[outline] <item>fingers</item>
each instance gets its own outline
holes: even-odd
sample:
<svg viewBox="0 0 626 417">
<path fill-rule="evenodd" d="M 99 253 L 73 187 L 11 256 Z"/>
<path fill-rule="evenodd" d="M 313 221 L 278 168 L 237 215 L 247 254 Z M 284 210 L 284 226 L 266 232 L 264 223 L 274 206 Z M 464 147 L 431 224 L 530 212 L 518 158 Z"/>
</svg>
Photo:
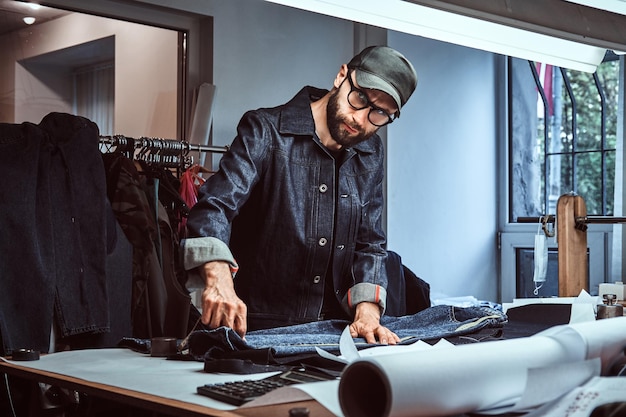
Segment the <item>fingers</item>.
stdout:
<svg viewBox="0 0 626 417">
<path fill-rule="evenodd" d="M 232 328 L 243 340 L 247 331 L 247 308 L 245 304 L 241 303 L 241 308 L 233 316 L 233 323 Z"/>
<path fill-rule="evenodd" d="M 363 336 L 368 344 L 373 344 L 377 343 L 376 337 L 374 333 L 375 332 L 369 331 L 365 333 L 364 332 Z"/>
<path fill-rule="evenodd" d="M 351 336 L 355 338 L 360 337 L 364 338 L 368 344 L 374 344 L 378 343 L 388 345 L 394 345 L 400 342 L 400 338 L 396 334 L 385 327 L 379 325 L 374 327 L 366 326 L 356 322 L 349 325 Z"/>
<path fill-rule="evenodd" d="M 351 337 L 355 338 L 359 337 L 359 333 L 355 323 L 354 325 L 354 323 L 349 326 Z"/>
<path fill-rule="evenodd" d="M 243 339 L 247 331 L 247 306 L 240 300 L 233 302 L 227 302 L 223 300 L 208 300 L 204 299 L 202 317 L 202 322 L 209 327 L 213 329 L 223 326 L 231 328 Z"/>
<path fill-rule="evenodd" d="M 393 345 L 397 344 L 400 340 L 400 338 L 393 332 L 386 328 L 387 327 L 380 326 L 377 330 L 377 337 L 381 344 L 386 344 Z"/>
<path fill-rule="evenodd" d="M 238 297 L 234 289 L 232 277 L 229 266 L 226 262 L 215 261 L 204 264 L 202 271 L 204 275 L 206 285 L 202 293 L 202 322 L 211 328 L 217 328 L 223 326 L 231 328 L 243 338 L 247 330 L 247 307 L 243 301 Z"/>
<path fill-rule="evenodd" d="M 385 344 L 385 345 L 389 344 L 389 338 L 386 331 L 385 330 L 387 329 L 383 329 L 379 328 L 378 330 L 377 328 L 377 338 L 380 344 Z"/>
<path fill-rule="evenodd" d="M 376 338 L 374 331 L 366 329 L 368 328 L 355 322 L 349 326 L 351 337 L 355 338 L 360 337 L 364 338 L 368 344 L 373 344 L 377 343 Z"/>
<path fill-rule="evenodd" d="M 393 336 L 395 335 L 383 326 L 379 326 L 374 332 L 370 332 L 371 338 L 366 336 L 366 341 L 369 343 L 378 343 L 386 345 L 391 344 L 396 344 L 396 340 Z"/>
</svg>

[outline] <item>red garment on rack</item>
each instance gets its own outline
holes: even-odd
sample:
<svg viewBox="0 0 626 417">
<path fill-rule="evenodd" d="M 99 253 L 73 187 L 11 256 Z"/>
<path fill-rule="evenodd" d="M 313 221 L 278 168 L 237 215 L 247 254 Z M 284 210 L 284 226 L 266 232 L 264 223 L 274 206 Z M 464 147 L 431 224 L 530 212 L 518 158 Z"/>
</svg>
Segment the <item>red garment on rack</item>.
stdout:
<svg viewBox="0 0 626 417">
<path fill-rule="evenodd" d="M 206 173 L 210 172 L 198 164 L 194 164 L 183 173 L 180 180 L 180 186 L 179 191 L 180 195 L 190 209 L 197 203 L 198 189 L 206 181 L 200 174 L 200 172 Z M 179 225 L 179 237 L 182 238 L 186 236 L 186 217 L 183 217 Z"/>
</svg>

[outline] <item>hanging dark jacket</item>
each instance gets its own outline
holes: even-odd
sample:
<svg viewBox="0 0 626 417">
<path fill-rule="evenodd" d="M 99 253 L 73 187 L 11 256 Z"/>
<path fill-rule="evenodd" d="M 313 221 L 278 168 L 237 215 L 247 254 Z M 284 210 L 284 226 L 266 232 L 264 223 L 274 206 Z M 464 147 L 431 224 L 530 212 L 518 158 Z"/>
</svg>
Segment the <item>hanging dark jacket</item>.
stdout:
<svg viewBox="0 0 626 417">
<path fill-rule="evenodd" d="M 5 355 L 17 348 L 30 348 L 48 352 L 51 327 L 55 316 L 60 337 L 89 333 L 100 333 L 110 330 L 106 278 L 106 200 L 104 170 L 98 146 L 99 137 L 97 125 L 87 119 L 62 113 L 49 113 L 38 126 L 31 123 L 15 124 L 0 124 L 0 211 L 0 331 Z"/>
</svg>

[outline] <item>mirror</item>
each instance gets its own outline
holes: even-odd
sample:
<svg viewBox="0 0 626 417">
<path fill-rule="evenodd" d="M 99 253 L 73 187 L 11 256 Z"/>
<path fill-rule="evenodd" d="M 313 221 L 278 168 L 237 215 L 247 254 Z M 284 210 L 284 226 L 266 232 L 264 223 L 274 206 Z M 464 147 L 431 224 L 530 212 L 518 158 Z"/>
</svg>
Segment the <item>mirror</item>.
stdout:
<svg viewBox="0 0 626 417">
<path fill-rule="evenodd" d="M 178 138 L 181 74 L 179 68 L 179 44 L 182 38 L 179 31 L 41 6 L 34 8 L 28 3 L 0 0 L 0 73 L 4 74 L 0 79 L 0 122 L 13 123 L 29 122 L 38 123 L 49 112 L 64 112 L 84 116 L 95 122 L 103 135 L 121 134 L 132 137 Z M 26 16 L 34 16 L 35 22 L 29 25 L 22 20 Z"/>
</svg>

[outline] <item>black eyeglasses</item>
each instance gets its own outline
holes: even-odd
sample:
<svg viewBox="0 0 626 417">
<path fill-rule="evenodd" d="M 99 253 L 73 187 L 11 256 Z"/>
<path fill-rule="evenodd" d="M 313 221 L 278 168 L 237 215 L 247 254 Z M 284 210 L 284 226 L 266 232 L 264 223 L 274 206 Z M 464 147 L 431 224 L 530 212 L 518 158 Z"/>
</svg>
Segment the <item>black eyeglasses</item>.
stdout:
<svg viewBox="0 0 626 417">
<path fill-rule="evenodd" d="M 393 122 L 395 119 L 395 114 L 391 115 L 381 108 L 374 105 L 369 99 L 365 92 L 355 87 L 355 86 L 351 78 L 352 71 L 350 71 L 347 76 L 351 89 L 347 96 L 348 102 L 355 110 L 361 110 L 370 107 L 370 110 L 368 114 L 368 120 L 375 126 L 380 127 Z"/>
</svg>

